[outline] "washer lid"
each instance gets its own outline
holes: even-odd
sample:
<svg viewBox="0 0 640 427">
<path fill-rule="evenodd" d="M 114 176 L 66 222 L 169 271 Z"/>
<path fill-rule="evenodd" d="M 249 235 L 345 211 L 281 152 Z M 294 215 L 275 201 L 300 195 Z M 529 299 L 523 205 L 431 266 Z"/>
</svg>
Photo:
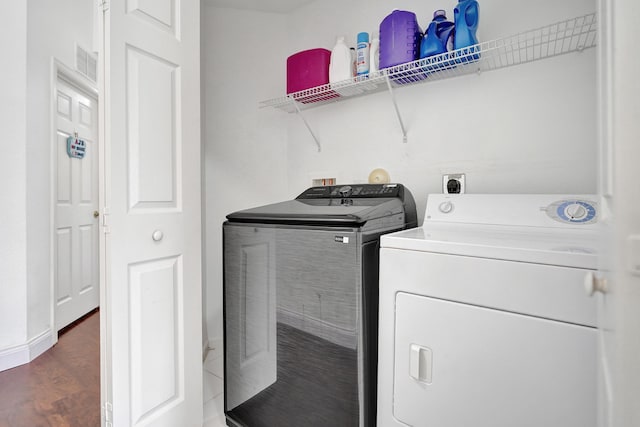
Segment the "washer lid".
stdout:
<svg viewBox="0 0 640 427">
<path fill-rule="evenodd" d="M 381 236 L 381 247 L 446 254 L 515 261 L 591 269 L 597 269 L 596 234 L 594 230 L 581 229 L 577 230 L 540 227 L 497 225 L 485 225 L 458 223 L 431 223 L 425 222 L 425 226 Z"/>
<path fill-rule="evenodd" d="M 281 224 L 339 226 L 360 226 L 370 220 L 405 213 L 402 201 L 397 198 L 358 198 L 350 199 L 328 198 L 326 199 L 292 200 L 240 211 L 227 215 L 227 219 L 232 222 L 270 223 Z"/>
</svg>

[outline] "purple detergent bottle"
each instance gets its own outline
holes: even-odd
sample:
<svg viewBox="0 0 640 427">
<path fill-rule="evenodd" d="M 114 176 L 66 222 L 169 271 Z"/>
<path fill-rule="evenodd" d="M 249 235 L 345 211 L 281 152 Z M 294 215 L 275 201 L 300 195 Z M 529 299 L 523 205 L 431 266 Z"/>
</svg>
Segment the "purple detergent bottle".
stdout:
<svg viewBox="0 0 640 427">
<path fill-rule="evenodd" d="M 385 18 L 380 25 L 379 67 L 382 69 L 413 61 L 419 58 L 420 45 L 422 36 L 422 31 L 419 27 L 415 13 L 409 11 L 395 10 Z"/>
<path fill-rule="evenodd" d="M 453 50 L 454 31 L 455 25 L 453 22 L 447 20 L 446 13 L 444 10 L 435 10 L 432 21 L 429 25 L 421 42 L 420 57 L 421 59 Z"/>
</svg>

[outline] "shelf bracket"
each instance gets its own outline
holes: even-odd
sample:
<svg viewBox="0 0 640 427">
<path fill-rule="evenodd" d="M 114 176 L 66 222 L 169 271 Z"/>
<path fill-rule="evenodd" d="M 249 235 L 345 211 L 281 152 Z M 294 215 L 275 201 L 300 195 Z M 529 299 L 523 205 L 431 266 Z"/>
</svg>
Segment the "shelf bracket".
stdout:
<svg viewBox="0 0 640 427">
<path fill-rule="evenodd" d="M 318 152 L 321 152 L 321 146 L 317 137 L 300 109 L 298 104 L 293 97 L 289 96 L 289 98 L 293 104 L 295 108 L 298 115 L 302 120 L 316 143 Z"/>
<path fill-rule="evenodd" d="M 390 79 L 388 75 L 386 77 L 386 81 L 389 92 L 391 96 L 394 108 L 400 125 L 403 136 L 403 143 L 407 143 L 407 132 L 405 127 L 396 101 L 395 94 L 391 85 Z"/>
</svg>

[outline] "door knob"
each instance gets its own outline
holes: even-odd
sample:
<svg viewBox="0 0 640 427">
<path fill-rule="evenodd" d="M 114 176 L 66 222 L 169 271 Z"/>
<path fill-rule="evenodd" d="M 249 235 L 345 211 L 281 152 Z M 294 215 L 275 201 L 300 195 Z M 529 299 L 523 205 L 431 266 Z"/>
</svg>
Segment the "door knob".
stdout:
<svg viewBox="0 0 640 427">
<path fill-rule="evenodd" d="M 98 212 L 97 210 L 93 212 L 93 216 L 94 218 L 98 218 L 99 216 L 99 210 Z"/>
<path fill-rule="evenodd" d="M 585 275 L 584 281 L 584 285 L 585 291 L 588 296 L 593 296 L 596 292 L 607 293 L 607 280 L 601 277 L 597 277 L 593 272 L 590 272 Z"/>
<path fill-rule="evenodd" d="M 163 239 L 163 232 L 160 230 L 155 230 L 152 234 L 152 239 L 157 242 Z"/>
</svg>

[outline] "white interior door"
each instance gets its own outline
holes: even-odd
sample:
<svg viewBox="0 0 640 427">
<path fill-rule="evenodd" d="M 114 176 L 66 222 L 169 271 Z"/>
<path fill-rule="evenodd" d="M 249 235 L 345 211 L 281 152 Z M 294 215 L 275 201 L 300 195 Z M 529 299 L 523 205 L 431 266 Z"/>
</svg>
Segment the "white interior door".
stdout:
<svg viewBox="0 0 640 427">
<path fill-rule="evenodd" d="M 603 279 L 613 283 L 614 261 L 615 257 L 613 239 L 614 235 L 612 210 L 613 178 L 611 134 L 612 128 L 611 118 L 612 58 L 612 52 L 611 2 L 607 0 L 598 0 L 599 27 L 597 47 L 598 51 L 598 65 L 599 79 L 598 83 L 599 145 L 599 178 L 598 182 L 599 202 L 601 210 L 601 237 L 598 272 L 594 279 Z M 613 427 L 613 402 L 614 398 L 613 381 L 613 372 L 615 353 L 614 333 L 615 325 L 615 309 L 613 296 L 605 294 L 593 296 L 598 299 L 598 368 L 597 372 L 598 386 L 598 427 Z"/>
<path fill-rule="evenodd" d="M 106 278 L 107 284 L 102 309 L 106 307 L 103 370 L 105 417 L 116 426 L 202 426 L 202 363 L 200 175 L 199 0 L 111 0 L 104 15 L 106 182 L 105 204 Z"/>
<path fill-rule="evenodd" d="M 597 47 L 598 51 L 598 59 L 597 64 L 599 76 L 598 86 L 599 142 L 599 172 L 598 189 L 601 214 L 600 222 L 601 226 L 600 245 L 601 250 L 598 259 L 598 274 L 593 279 L 602 279 L 612 282 L 615 258 L 613 240 L 612 190 L 613 180 L 611 133 L 612 129 L 611 116 L 612 61 L 611 2 L 607 0 L 598 0 L 599 27 Z M 613 402 L 614 398 L 613 381 L 613 372 L 615 352 L 614 334 L 615 326 L 614 312 L 615 314 L 614 299 L 605 293 L 593 297 L 598 299 L 598 368 L 597 372 L 598 386 L 598 427 L 613 427 Z"/>
<path fill-rule="evenodd" d="M 637 403 L 637 392 L 640 387 L 640 370 L 636 367 L 640 356 L 640 239 L 640 188 L 637 184 L 640 179 L 638 164 L 640 157 L 640 121 L 640 86 L 637 79 L 637 71 L 640 67 L 640 58 L 628 54 L 635 44 L 631 35 L 640 16 L 638 2 L 626 1 L 598 0 L 599 38 L 598 43 L 600 151 L 599 192 L 603 209 L 603 239 L 599 270 L 599 284 L 605 287 L 603 294 L 599 295 L 599 376 L 600 382 L 599 427 L 624 427 L 640 425 L 640 407 Z"/>
<path fill-rule="evenodd" d="M 55 324 L 57 331 L 71 323 L 98 306 L 100 297 L 99 286 L 98 251 L 99 219 L 93 214 L 98 212 L 98 99 L 58 76 L 54 103 L 56 127 L 55 150 L 55 219 L 54 252 Z M 67 139 L 76 135 L 86 143 L 85 155 L 83 159 L 71 157 L 67 152 Z"/>
</svg>

